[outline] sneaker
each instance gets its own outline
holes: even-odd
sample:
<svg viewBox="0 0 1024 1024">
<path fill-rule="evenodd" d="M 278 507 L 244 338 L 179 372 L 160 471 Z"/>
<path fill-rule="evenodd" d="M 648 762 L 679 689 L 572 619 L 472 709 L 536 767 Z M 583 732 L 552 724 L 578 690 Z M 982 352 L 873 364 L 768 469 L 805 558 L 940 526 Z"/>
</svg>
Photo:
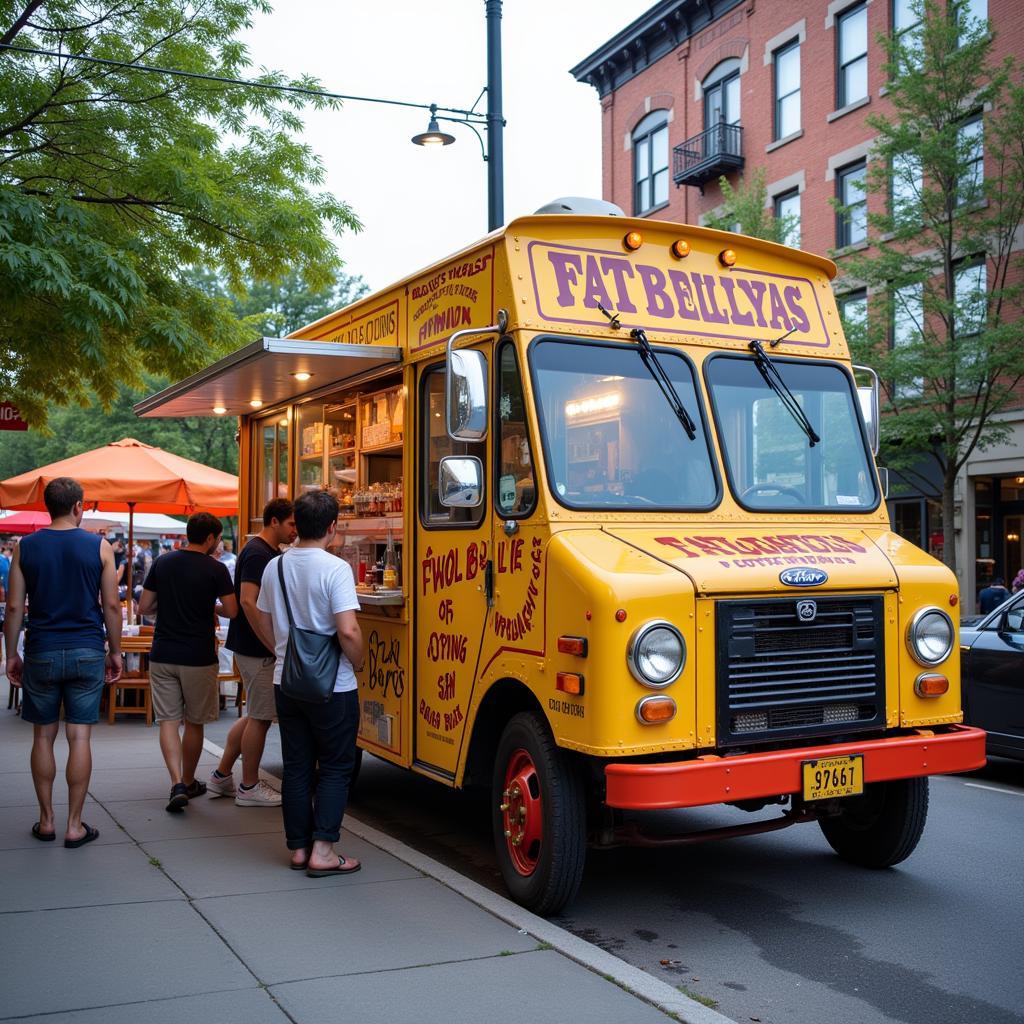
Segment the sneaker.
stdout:
<svg viewBox="0 0 1024 1024">
<path fill-rule="evenodd" d="M 186 787 L 186 793 L 189 799 L 194 799 L 205 794 L 207 791 L 207 784 L 199 780 L 195 780 Z"/>
<path fill-rule="evenodd" d="M 261 779 L 256 785 L 249 789 L 239 786 L 235 798 L 235 804 L 239 806 L 279 806 L 281 802 L 281 794 L 269 786 Z"/>
<path fill-rule="evenodd" d="M 211 771 L 207 784 L 207 789 L 212 797 L 224 796 L 225 797 L 232 797 L 236 795 L 236 785 L 233 775 L 229 775 L 221 777 Z"/>
<path fill-rule="evenodd" d="M 184 783 L 180 783 L 173 785 L 170 793 L 170 797 L 165 809 L 169 812 L 182 812 L 187 806 L 189 801 L 188 790 Z"/>
</svg>

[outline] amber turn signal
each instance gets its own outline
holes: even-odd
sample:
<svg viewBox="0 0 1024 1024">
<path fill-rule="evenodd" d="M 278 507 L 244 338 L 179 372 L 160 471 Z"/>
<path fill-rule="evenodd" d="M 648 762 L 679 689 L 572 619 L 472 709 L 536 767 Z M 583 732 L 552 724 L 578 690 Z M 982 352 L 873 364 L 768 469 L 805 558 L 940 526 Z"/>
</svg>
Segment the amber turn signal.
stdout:
<svg viewBox="0 0 1024 1024">
<path fill-rule="evenodd" d="M 656 724 L 666 722 L 672 719 L 676 713 L 676 703 L 672 698 L 665 696 L 648 696 L 640 700 L 636 707 L 636 715 L 641 724 Z"/>
<path fill-rule="evenodd" d="M 682 259 L 689 255 L 691 248 L 689 243 L 683 239 L 678 239 L 671 244 L 670 251 L 672 256 L 677 259 Z"/>
<path fill-rule="evenodd" d="M 556 689 L 571 695 L 582 696 L 584 692 L 584 677 L 578 673 L 558 672 L 556 675 Z"/>
<path fill-rule="evenodd" d="M 643 238 L 640 232 L 634 231 L 630 231 L 623 237 L 623 244 L 626 250 L 631 251 L 635 251 L 640 248 L 643 243 Z"/>
<path fill-rule="evenodd" d="M 917 677 L 914 685 L 915 693 L 920 697 L 936 697 L 941 696 L 948 692 L 949 684 L 947 677 L 936 673 L 923 673 Z"/>
<path fill-rule="evenodd" d="M 557 648 L 560 653 L 574 655 L 580 657 L 587 657 L 587 638 L 575 636 L 559 636 L 557 643 Z"/>
<path fill-rule="evenodd" d="M 722 265 L 731 267 L 736 263 L 737 259 L 735 251 L 731 249 L 724 249 L 719 254 L 719 260 Z"/>
</svg>

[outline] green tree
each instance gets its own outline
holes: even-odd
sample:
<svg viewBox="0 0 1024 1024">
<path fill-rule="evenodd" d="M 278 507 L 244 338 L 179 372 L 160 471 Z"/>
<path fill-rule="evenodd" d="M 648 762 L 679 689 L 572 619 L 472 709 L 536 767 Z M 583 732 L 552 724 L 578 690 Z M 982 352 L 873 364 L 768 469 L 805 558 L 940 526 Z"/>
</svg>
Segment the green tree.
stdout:
<svg viewBox="0 0 1024 1024">
<path fill-rule="evenodd" d="M 876 138 L 864 186 L 869 200 L 868 250 L 843 257 L 841 287 L 865 287 L 870 294 L 868 318 L 850 326 L 850 343 L 857 360 L 875 364 L 886 384 L 887 412 L 882 421 L 883 461 L 943 503 L 944 561 L 955 571 L 954 485 L 970 454 L 1005 440 L 1008 429 L 1000 414 L 1019 402 L 1024 370 L 1024 323 L 1021 307 L 1023 263 L 1014 238 L 1024 222 L 1024 92 L 1013 60 L 996 67 L 992 55 L 993 38 L 986 23 L 967 19 L 966 6 L 954 1 L 948 9 L 928 0 L 914 4 L 920 25 L 896 38 L 884 37 L 892 115 L 867 118 Z M 942 485 L 936 489 L 921 468 L 929 459 L 934 461 Z"/>
<path fill-rule="evenodd" d="M 145 376 L 141 390 L 121 385 L 107 409 L 101 408 L 97 400 L 86 406 L 52 406 L 49 410 L 48 432 L 42 432 L 34 428 L 24 433 L 7 433 L 0 448 L 0 479 L 4 479 L 126 437 L 132 437 L 195 461 L 232 473 L 238 472 L 238 448 L 235 438 L 237 421 L 214 417 L 154 418 L 139 419 L 133 411 L 133 405 L 147 395 L 163 389 L 168 381 Z"/>
<path fill-rule="evenodd" d="M 706 219 L 707 226 L 720 230 L 730 231 L 782 244 L 791 244 L 788 240 L 799 227 L 798 219 L 792 216 L 776 217 L 767 195 L 766 174 L 764 167 L 756 167 L 734 188 L 724 175 L 719 180 L 723 201 L 715 215 Z"/>
<path fill-rule="evenodd" d="M 0 50 L 0 400 L 13 400 L 32 423 L 44 426 L 49 402 L 114 402 L 122 385 L 138 386 L 142 370 L 178 379 L 249 338 L 229 299 L 196 286 L 182 268 L 201 267 L 216 274 L 233 294 L 243 294 L 246 281 L 278 281 L 294 271 L 315 291 L 330 286 L 340 265 L 331 233 L 359 227 L 349 207 L 321 190 L 324 174 L 320 159 L 301 140 L 301 110 L 308 101 L 322 107 L 326 100 L 86 62 L 82 56 L 168 67 L 208 76 L 241 77 L 250 61 L 237 37 L 255 13 L 270 10 L 266 0 L 151 0 L 139 4 L 113 0 L 0 0 L 0 43 L 60 52 L 60 59 Z M 279 73 L 264 72 L 256 82 L 317 87 L 309 77 L 287 83 Z"/>
<path fill-rule="evenodd" d="M 331 284 L 321 287 L 312 287 L 298 271 L 291 271 L 279 282 L 263 282 L 253 283 L 244 297 L 234 300 L 234 306 L 239 316 L 245 318 L 246 323 L 264 336 L 273 337 L 284 336 L 353 302 L 369 292 L 369 287 L 361 277 L 342 274 Z"/>
</svg>

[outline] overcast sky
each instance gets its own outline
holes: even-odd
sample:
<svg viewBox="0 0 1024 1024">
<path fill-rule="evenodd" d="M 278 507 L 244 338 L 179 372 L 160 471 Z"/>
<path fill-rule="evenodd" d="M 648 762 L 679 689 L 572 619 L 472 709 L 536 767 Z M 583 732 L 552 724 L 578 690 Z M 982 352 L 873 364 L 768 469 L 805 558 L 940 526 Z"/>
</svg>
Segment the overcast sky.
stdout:
<svg viewBox="0 0 1024 1024">
<path fill-rule="evenodd" d="M 428 113 L 349 101 L 341 111 L 306 114 L 306 140 L 325 162 L 328 189 L 351 205 L 364 227 L 359 234 L 342 237 L 339 245 L 348 272 L 362 275 L 373 289 L 381 288 L 487 234 L 487 175 L 479 144 L 469 128 L 441 125 L 458 139 L 454 146 L 426 148 L 411 145 L 410 136 L 427 129 Z M 484 0 L 359 0 L 279 0 L 273 14 L 259 18 L 246 38 L 255 66 L 315 75 L 332 91 L 469 109 L 486 81 L 486 28 Z M 502 19 L 506 222 L 563 195 L 601 196 L 600 107 L 596 90 L 573 79 L 568 70 L 652 6 L 654 0 L 505 0 Z"/>
</svg>

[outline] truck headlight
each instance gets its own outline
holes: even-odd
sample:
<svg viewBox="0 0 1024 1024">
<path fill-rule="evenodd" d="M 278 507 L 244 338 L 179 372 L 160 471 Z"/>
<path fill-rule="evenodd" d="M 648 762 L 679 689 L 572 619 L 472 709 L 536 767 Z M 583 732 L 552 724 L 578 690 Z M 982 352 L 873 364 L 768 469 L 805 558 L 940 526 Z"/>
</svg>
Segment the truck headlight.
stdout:
<svg viewBox="0 0 1024 1024">
<path fill-rule="evenodd" d="M 950 617 L 939 608 L 931 607 L 919 610 L 911 620 L 907 633 L 907 644 L 911 654 L 918 663 L 927 667 L 937 665 L 948 658 L 952 650 L 954 639 L 954 628 Z"/>
<path fill-rule="evenodd" d="M 684 667 L 686 655 L 685 643 L 681 633 L 675 626 L 663 620 L 654 620 L 639 627 L 632 636 L 627 647 L 627 660 L 631 672 L 641 684 L 651 687 L 659 688 L 669 685 L 678 678 Z"/>
</svg>

